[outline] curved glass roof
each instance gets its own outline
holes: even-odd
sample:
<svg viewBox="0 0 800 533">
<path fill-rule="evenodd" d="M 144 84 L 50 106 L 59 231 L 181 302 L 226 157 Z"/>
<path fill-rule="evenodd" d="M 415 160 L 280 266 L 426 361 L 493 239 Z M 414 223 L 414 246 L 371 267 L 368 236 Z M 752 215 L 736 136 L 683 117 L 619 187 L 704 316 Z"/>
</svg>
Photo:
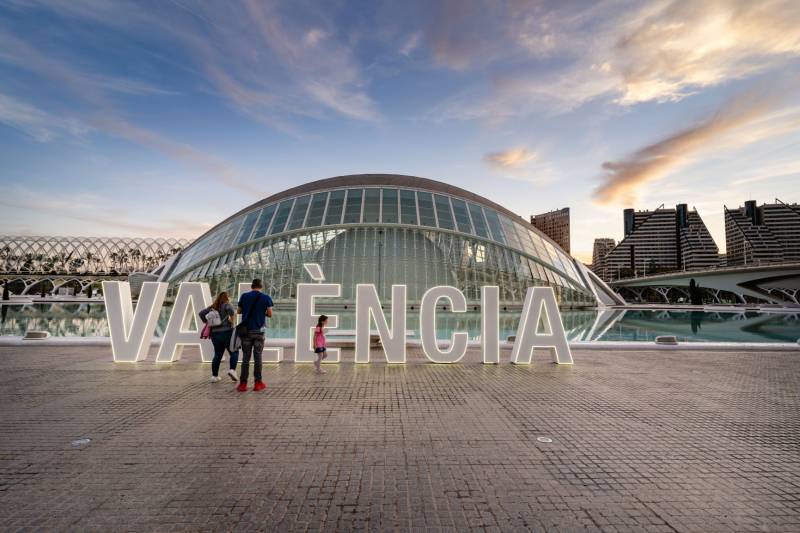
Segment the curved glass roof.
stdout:
<svg viewBox="0 0 800 533">
<path fill-rule="evenodd" d="M 214 257 L 235 253 L 255 242 L 312 229 L 369 225 L 408 226 L 467 235 L 475 239 L 497 243 L 520 252 L 538 262 L 544 269 L 543 274 L 562 276 L 578 287 L 585 289 L 572 258 L 552 241 L 518 216 L 490 201 L 458 188 L 428 179 L 390 175 L 362 175 L 333 178 L 307 184 L 270 197 L 239 212 L 206 233 L 189 246 L 171 269 L 167 279 L 176 279 L 198 265 Z M 356 182 L 360 186 L 343 186 Z"/>
</svg>

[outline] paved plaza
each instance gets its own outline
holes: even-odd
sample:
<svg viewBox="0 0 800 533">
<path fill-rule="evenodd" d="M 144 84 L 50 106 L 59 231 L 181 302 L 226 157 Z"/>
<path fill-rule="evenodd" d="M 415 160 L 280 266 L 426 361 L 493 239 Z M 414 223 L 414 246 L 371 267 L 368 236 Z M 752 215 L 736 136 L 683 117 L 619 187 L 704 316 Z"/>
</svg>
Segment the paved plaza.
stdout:
<svg viewBox="0 0 800 533">
<path fill-rule="evenodd" d="M 549 364 L 485 366 L 472 351 L 463 365 L 427 365 L 416 352 L 408 365 L 329 365 L 327 375 L 315 376 L 311 365 L 266 365 L 267 391 L 236 393 L 232 382 L 208 383 L 209 367 L 190 354 L 173 365 L 112 364 L 108 347 L 0 347 L 4 371 L 0 376 L 0 513 L 2 530 L 149 531 L 349 530 L 626 531 L 800 531 L 800 353 L 634 352 L 577 351 L 573 368 Z"/>
</svg>

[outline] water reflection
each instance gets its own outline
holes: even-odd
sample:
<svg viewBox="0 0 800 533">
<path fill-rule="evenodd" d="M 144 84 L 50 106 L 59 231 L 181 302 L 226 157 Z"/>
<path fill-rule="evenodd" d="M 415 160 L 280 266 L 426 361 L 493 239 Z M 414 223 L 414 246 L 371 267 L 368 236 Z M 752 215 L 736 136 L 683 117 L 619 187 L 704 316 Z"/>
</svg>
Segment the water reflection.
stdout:
<svg viewBox="0 0 800 533">
<path fill-rule="evenodd" d="M 568 338 L 574 341 L 651 341 L 660 335 L 674 335 L 681 341 L 748 342 L 795 342 L 800 336 L 800 313 L 727 312 L 611 309 L 603 310 L 562 311 L 562 319 Z M 109 335 L 103 303 L 64 303 L 9 305 L 0 306 L 0 336 L 23 336 L 27 330 L 45 330 L 56 336 L 78 336 L 89 337 Z M 481 318 L 478 312 L 458 314 L 439 312 L 437 316 L 437 337 L 448 338 L 453 331 L 467 331 L 470 339 L 477 340 L 480 335 Z M 293 339 L 295 323 L 293 310 L 278 309 L 270 322 L 270 337 Z M 502 339 L 515 334 L 519 318 L 519 312 L 503 312 L 500 317 L 500 330 Z M 355 316 L 352 310 L 340 310 L 332 313 L 339 314 L 340 329 L 355 329 Z M 414 338 L 418 337 L 419 312 L 408 311 L 408 323 Z M 160 314 L 156 335 L 160 336 L 168 320 L 170 308 L 165 306 Z"/>
</svg>

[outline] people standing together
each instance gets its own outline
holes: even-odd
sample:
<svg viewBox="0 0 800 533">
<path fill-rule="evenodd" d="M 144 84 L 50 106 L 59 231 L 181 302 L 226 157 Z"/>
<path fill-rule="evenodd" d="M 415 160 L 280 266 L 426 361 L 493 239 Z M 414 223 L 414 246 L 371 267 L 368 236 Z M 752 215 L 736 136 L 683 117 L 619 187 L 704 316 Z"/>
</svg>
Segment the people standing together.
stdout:
<svg viewBox="0 0 800 533">
<path fill-rule="evenodd" d="M 200 311 L 199 317 L 205 326 L 203 336 L 207 335 L 214 347 L 214 356 L 212 362 L 212 383 L 220 382 L 219 371 L 223 355 L 227 351 L 230 357 L 230 368 L 226 373 L 234 382 L 238 381 L 237 391 L 246 393 L 250 369 L 250 359 L 254 362 L 254 378 L 253 391 L 260 391 L 266 388 L 262 374 L 263 360 L 262 355 L 265 341 L 266 319 L 272 317 L 274 304 L 270 296 L 263 292 L 263 285 L 261 279 L 254 279 L 251 284 L 251 290 L 241 295 L 236 310 L 230 302 L 228 292 L 219 293 L 210 307 Z M 324 329 L 328 318 L 321 314 L 314 332 L 315 370 L 319 375 L 326 372 L 320 368 L 321 361 L 327 357 Z M 240 374 L 237 376 L 236 369 L 240 348 L 243 353 Z M 242 315 L 239 324 L 235 324 L 235 317 L 237 312 Z"/>
</svg>

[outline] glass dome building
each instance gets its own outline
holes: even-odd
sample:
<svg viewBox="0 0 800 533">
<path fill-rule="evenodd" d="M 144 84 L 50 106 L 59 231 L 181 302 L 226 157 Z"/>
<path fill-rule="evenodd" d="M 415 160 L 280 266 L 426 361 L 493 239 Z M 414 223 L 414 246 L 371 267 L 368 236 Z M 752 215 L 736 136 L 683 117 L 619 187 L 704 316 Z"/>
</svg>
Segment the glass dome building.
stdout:
<svg viewBox="0 0 800 533">
<path fill-rule="evenodd" d="M 275 194 L 238 212 L 204 234 L 174 258 L 160 279 L 170 282 L 171 291 L 182 281 L 209 281 L 213 292 L 225 289 L 235 295 L 237 283 L 259 277 L 277 304 L 294 304 L 297 282 L 310 282 L 302 264 L 319 262 L 328 282 L 342 283 L 342 303 L 354 301 L 356 283 L 374 283 L 383 300 L 390 301 L 392 284 L 407 284 L 409 304 L 418 303 L 427 289 L 440 284 L 458 287 L 470 302 L 479 302 L 481 285 L 498 285 L 503 305 L 521 305 L 528 286 L 553 286 L 561 306 L 595 306 L 597 293 L 587 269 L 523 219 L 495 203 L 460 188 L 429 179 L 401 175 L 367 174 L 336 177 L 315 181 Z"/>
</svg>

